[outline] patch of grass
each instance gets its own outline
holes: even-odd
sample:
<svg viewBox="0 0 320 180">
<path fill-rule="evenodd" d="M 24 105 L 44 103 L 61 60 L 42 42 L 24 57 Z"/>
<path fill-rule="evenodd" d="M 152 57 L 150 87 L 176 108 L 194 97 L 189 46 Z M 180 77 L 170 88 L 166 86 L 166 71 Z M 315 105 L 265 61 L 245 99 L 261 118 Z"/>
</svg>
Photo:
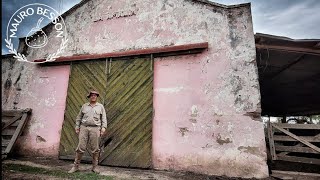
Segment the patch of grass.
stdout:
<svg viewBox="0 0 320 180">
<path fill-rule="evenodd" d="M 88 173 L 78 172 L 70 174 L 64 171 L 60 170 L 49 170 L 42 168 L 35 167 L 23 165 L 15 164 L 3 164 L 2 167 L 4 171 L 16 171 L 30 174 L 34 174 L 39 175 L 39 174 L 52 176 L 56 177 L 72 179 L 91 180 L 98 180 L 96 179 L 102 180 L 100 179 L 107 180 L 111 180 L 114 178 L 111 176 L 103 176 L 92 172 Z"/>
</svg>

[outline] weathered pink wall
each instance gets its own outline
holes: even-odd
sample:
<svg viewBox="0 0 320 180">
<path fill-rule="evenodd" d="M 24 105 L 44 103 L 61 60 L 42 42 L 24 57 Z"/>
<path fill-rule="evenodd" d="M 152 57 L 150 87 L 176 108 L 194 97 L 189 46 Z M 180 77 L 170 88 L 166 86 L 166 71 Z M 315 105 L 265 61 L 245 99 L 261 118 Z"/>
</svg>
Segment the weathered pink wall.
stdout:
<svg viewBox="0 0 320 180">
<path fill-rule="evenodd" d="M 17 147 L 15 149 L 22 155 L 29 155 L 57 157 L 60 143 L 60 131 L 63 123 L 65 106 L 67 91 L 69 72 L 69 66 L 61 66 L 43 67 L 27 63 L 21 63 L 12 58 L 2 60 L 3 69 L 2 74 L 4 75 L 3 82 L 9 78 L 13 82 L 11 87 L 5 88 L 2 85 L 2 93 L 9 92 L 11 94 L 2 100 L 3 109 L 19 109 L 32 108 L 32 114 L 22 135 L 18 139 Z M 10 61 L 14 63 L 14 64 L 10 70 Z"/>
<path fill-rule="evenodd" d="M 154 100 L 155 116 L 153 122 L 153 164 L 156 169 L 169 169 L 190 171 L 218 175 L 249 177 L 264 177 L 268 176 L 263 128 L 263 124 L 260 117 L 260 96 L 257 69 L 255 62 L 255 48 L 251 14 L 249 4 L 228 7 L 214 4 L 208 4 L 193 0 L 133 0 L 129 1 L 121 0 L 111 0 L 107 1 L 90 1 L 71 12 L 66 16 L 65 21 L 68 28 L 69 44 L 63 56 L 82 54 L 105 53 L 135 49 L 139 49 L 205 42 L 209 42 L 209 49 L 201 54 L 160 58 L 155 59 L 154 70 Z M 59 135 L 63 118 L 69 70 L 68 66 L 33 67 L 28 84 L 28 91 L 22 97 L 24 103 L 19 104 L 20 107 L 31 106 L 34 110 L 33 119 L 28 128 L 26 137 L 20 143 L 25 150 L 33 151 L 37 154 L 57 155 Z M 48 44 L 42 52 L 37 52 L 30 49 L 28 59 L 36 59 L 43 58 L 45 54 L 53 51 L 60 45 L 55 42 Z M 43 137 L 48 142 L 37 142 L 37 135 Z"/>
<path fill-rule="evenodd" d="M 193 56 L 183 56 L 168 58 L 157 59 L 155 62 L 154 79 L 154 98 L 155 114 L 153 122 L 153 160 L 154 166 L 160 169 L 165 169 L 186 170 L 209 174 L 215 174 L 233 176 L 252 177 L 253 173 L 255 177 L 263 177 L 267 175 L 267 168 L 265 162 L 265 145 L 263 129 L 260 121 L 254 121 L 251 117 L 235 112 L 235 105 L 230 104 L 229 106 L 220 102 L 227 101 L 227 93 L 222 96 L 217 96 L 221 91 L 223 83 L 219 76 L 229 70 L 225 68 L 227 59 L 223 57 L 218 56 L 216 60 L 210 62 L 202 61 L 206 57 L 206 53 L 202 54 Z M 213 71 L 205 71 L 209 69 Z"/>
</svg>

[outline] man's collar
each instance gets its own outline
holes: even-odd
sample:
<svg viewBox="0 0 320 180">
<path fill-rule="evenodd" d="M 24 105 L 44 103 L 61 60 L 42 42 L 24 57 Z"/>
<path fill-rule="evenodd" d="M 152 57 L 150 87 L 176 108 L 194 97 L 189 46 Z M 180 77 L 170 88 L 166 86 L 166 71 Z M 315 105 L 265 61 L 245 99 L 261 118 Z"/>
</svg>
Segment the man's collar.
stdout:
<svg viewBox="0 0 320 180">
<path fill-rule="evenodd" d="M 88 106 L 92 106 L 89 101 L 88 103 L 87 101 L 86 105 Z M 100 103 L 97 102 L 93 105 L 96 106 Z"/>
</svg>

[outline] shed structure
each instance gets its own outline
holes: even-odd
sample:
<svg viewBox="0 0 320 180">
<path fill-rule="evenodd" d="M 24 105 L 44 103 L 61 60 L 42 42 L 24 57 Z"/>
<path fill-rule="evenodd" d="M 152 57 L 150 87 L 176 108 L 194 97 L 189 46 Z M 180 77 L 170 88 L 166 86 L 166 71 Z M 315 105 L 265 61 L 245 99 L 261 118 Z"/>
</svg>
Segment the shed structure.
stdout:
<svg viewBox="0 0 320 180">
<path fill-rule="evenodd" d="M 103 95 L 99 101 L 105 105 L 108 113 L 110 134 L 104 144 L 105 150 L 101 164 L 130 167 L 142 167 L 160 169 L 189 171 L 213 175 L 225 175 L 230 177 L 263 178 L 268 176 L 267 158 L 263 123 L 261 119 L 260 96 L 253 29 L 250 4 L 227 6 L 203 0 L 107 0 L 84 0 L 62 15 L 68 30 L 69 44 L 60 58 L 53 62 L 40 65 L 18 62 L 8 55 L 2 62 L 2 91 L 5 96 L 2 100 L 3 109 L 32 108 L 33 113 L 24 133 L 18 140 L 17 152 L 23 155 L 48 156 L 71 159 L 77 138 L 72 130 L 72 124 L 81 104 L 87 101 L 85 94 L 91 88 L 98 89 Z M 40 60 L 59 47 L 59 42 L 51 41 L 41 51 L 27 47 L 21 42 L 19 50 L 32 60 Z M 48 36 L 49 40 L 54 38 L 51 32 L 54 27 L 50 24 L 42 29 Z"/>
</svg>

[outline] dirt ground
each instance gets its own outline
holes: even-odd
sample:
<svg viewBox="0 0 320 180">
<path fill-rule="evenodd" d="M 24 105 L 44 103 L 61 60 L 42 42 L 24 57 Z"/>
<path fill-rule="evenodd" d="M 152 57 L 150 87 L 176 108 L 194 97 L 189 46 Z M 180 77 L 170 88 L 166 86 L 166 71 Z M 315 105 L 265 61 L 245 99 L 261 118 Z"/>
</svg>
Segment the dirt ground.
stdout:
<svg viewBox="0 0 320 180">
<path fill-rule="evenodd" d="M 235 180 L 239 180 L 243 178 L 231 178 L 219 176 L 209 176 L 187 172 L 178 172 L 150 170 L 134 169 L 114 167 L 100 166 L 97 169 L 101 172 L 100 175 L 108 176 L 112 176 L 112 179 L 118 180 L 132 180 L 136 179 L 149 180 L 208 180 L 224 180 L 228 179 Z M 44 169 L 49 171 L 56 170 L 67 172 L 72 166 L 72 161 L 67 161 L 54 159 L 36 158 L 20 158 L 18 159 L 8 159 L 2 162 L 4 166 L 5 165 L 13 165 L 11 164 L 21 165 Z M 37 173 L 29 173 L 6 169 L 4 167 L 2 174 L 2 179 L 21 179 L 36 180 L 40 179 L 42 180 L 55 179 L 59 180 L 64 179 L 71 179 L 67 178 L 55 177 L 55 176 Z M 80 172 L 86 173 L 90 173 L 91 164 L 86 164 L 82 163 L 80 167 Z M 105 179 L 103 178 L 97 178 L 100 179 Z M 266 179 L 271 179 L 270 177 Z"/>
</svg>

